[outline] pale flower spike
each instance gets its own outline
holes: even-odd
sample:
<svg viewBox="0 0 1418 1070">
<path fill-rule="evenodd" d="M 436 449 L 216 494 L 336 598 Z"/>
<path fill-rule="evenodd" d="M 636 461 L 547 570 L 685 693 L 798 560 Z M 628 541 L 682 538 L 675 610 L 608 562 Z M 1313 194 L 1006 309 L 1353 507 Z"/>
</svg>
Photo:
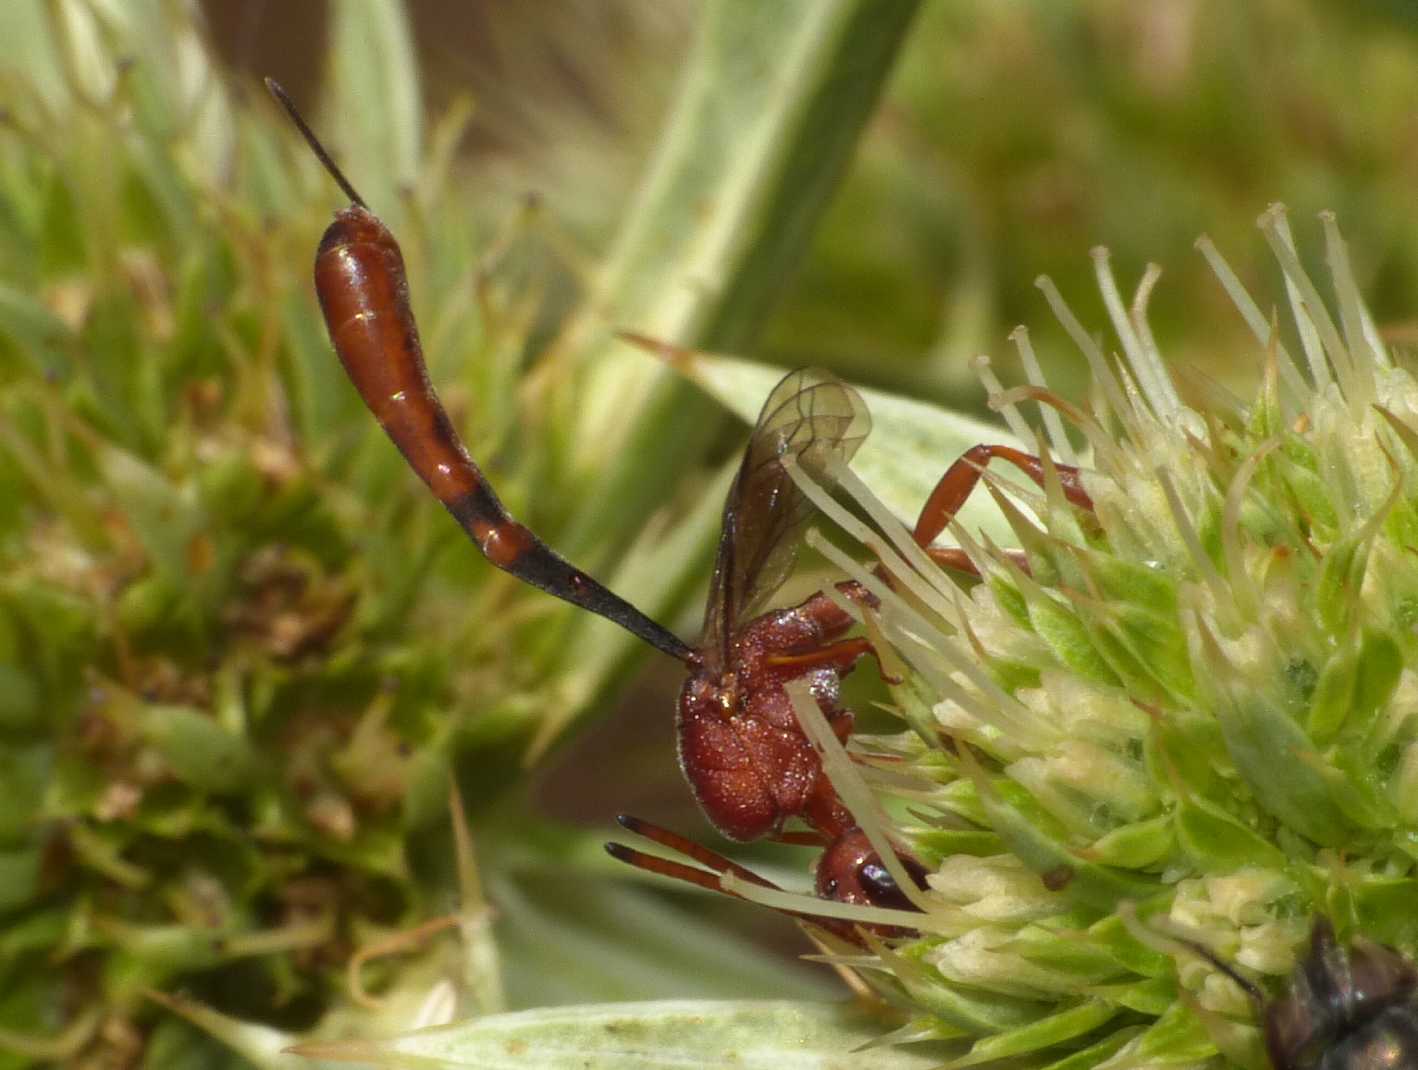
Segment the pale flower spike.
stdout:
<svg viewBox="0 0 1418 1070">
<path fill-rule="evenodd" d="M 1058 411 L 1049 405 L 1039 403 L 1039 409 L 1053 449 L 1063 463 L 1076 467 L 1078 463 Z M 1021 325 L 1015 328 L 1009 336 L 1016 346 L 1029 383 L 1040 389 L 1046 389 L 1046 383 L 1026 327 Z"/>
<path fill-rule="evenodd" d="M 1124 305 L 1111 269 L 1109 251 L 1100 246 L 1091 251 L 1095 267 L 1095 276 L 1113 327 L 1122 345 L 1127 360 L 1123 372 L 1132 369 L 1142 393 L 1155 416 L 1162 419 L 1169 419 L 1175 415 L 1169 381 L 1166 389 L 1159 384 L 1166 379 L 1165 370 L 1153 362 L 1143 346 Z"/>
<path fill-rule="evenodd" d="M 971 359 L 971 367 L 986 389 L 987 395 L 994 396 L 1003 394 L 1003 386 L 992 370 L 990 358 L 982 354 Z M 996 411 L 1000 412 L 1014 437 L 1021 442 L 1028 442 L 1032 435 L 1023 417 L 1013 404 L 1006 403 L 999 406 Z"/>
<path fill-rule="evenodd" d="M 1334 301 L 1326 308 L 1298 253 L 1281 209 L 1269 209 L 1260 225 L 1283 271 L 1290 322 L 1266 314 L 1207 238 L 1196 244 L 1256 340 L 1259 393 L 1247 404 L 1221 390 L 1193 391 L 1183 403 L 1145 317 L 1161 269 L 1149 265 L 1126 305 L 1105 252 L 1094 251 L 1095 273 L 1116 341 L 1098 343 L 1047 279 L 1039 288 L 1097 377 L 1092 401 L 1060 399 L 1050 390 L 1025 330 L 1013 332 L 1027 384 L 1009 387 L 976 361 L 992 407 L 1005 414 L 1016 436 L 1043 451 L 1043 490 L 987 471 L 977 492 L 994 495 L 1021 545 L 1008 551 L 951 519 L 944 531 L 983 578 L 940 570 L 863 482 L 846 470 L 830 473 L 850 509 L 795 472 L 806 495 L 861 545 L 856 556 L 815 535 L 811 540 L 828 561 L 871 591 L 877 603 L 850 607 L 899 679 L 892 694 L 911 729 L 878 743 L 865 779 L 805 693 L 793 693 L 794 707 L 842 798 L 890 867 L 894 843 L 935 869 L 926 892 L 911 888 L 916 942 L 904 947 L 868 932 L 850 963 L 892 990 L 941 1036 L 964 1035 L 954 1067 L 1010 1058 L 1043 1068 L 1193 1067 L 1197 1070 L 1266 1066 L 1260 1020 L 1290 994 L 1308 1011 L 1290 973 L 1334 921 L 1333 964 L 1385 943 L 1407 971 L 1417 950 L 1410 908 L 1418 861 L 1409 839 L 1418 811 L 1418 379 L 1392 360 L 1356 288 L 1350 254 L 1330 215 L 1321 218 Z M 1067 501 L 1056 464 L 1079 465 L 1091 509 Z M 1276 1070 L 1300 1067 L 1280 1037 L 1268 1063 Z M 1040 402 L 1044 432 L 1020 426 L 1029 400 Z M 1379 989 L 1412 1014 L 1406 988 Z M 796 897 L 789 908 L 810 915 L 815 908 Z M 1090 447 L 1075 457 L 1069 435 Z M 901 795 L 888 810 L 875 797 Z"/>
</svg>

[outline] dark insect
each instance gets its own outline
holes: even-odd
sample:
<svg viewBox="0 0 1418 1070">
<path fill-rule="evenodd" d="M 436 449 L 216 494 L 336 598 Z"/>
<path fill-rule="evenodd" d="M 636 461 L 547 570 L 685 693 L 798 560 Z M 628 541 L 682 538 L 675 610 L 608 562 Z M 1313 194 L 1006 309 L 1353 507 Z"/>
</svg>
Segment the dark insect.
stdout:
<svg viewBox="0 0 1418 1070">
<path fill-rule="evenodd" d="M 1251 1000 L 1262 1023 L 1267 1052 L 1275 1070 L 1411 1070 L 1418 1067 L 1418 966 L 1393 949 L 1366 941 L 1355 941 L 1347 947 L 1338 946 L 1331 922 L 1322 915 L 1314 921 L 1307 954 L 1294 968 L 1286 995 L 1270 1001 L 1259 988 L 1205 948 L 1189 942 L 1184 943 L 1243 989 Z"/>
<path fill-rule="evenodd" d="M 761 612 L 793 568 L 798 538 L 812 511 L 783 464 L 788 458 L 830 489 L 832 461 L 848 461 L 870 428 L 866 407 L 855 391 L 823 371 L 790 372 L 766 401 L 727 501 L 701 647 L 692 647 L 559 556 L 507 512 L 463 446 L 427 377 L 398 243 L 345 179 L 278 85 L 268 79 L 268 87 L 353 204 L 339 212 L 321 240 L 315 263 L 315 285 L 332 343 L 357 391 L 406 459 L 491 563 L 536 587 L 612 621 L 684 664 L 689 674 L 678 702 L 677 735 L 681 767 L 705 815 L 725 836 L 742 841 L 767 837 L 823 847 L 816 874 L 817 895 L 843 903 L 914 909 L 828 780 L 816 750 L 799 726 L 784 685 L 805 679 L 838 739 L 847 740 L 854 715 L 840 703 L 839 682 L 872 647 L 866 639 L 847 637 L 854 618 L 823 592 L 787 609 Z M 915 541 L 927 548 L 967 499 L 990 459 L 1004 459 L 1044 486 L 1044 462 L 1009 446 L 975 446 L 949 468 L 926 503 L 914 530 Z M 726 860 L 665 829 L 626 818 L 626 826 L 700 861 L 717 874 L 729 871 L 764 885 Z M 717 888 L 718 877 L 613 843 L 609 852 L 637 867 Z M 1056 466 L 1066 496 L 1081 508 L 1092 508 L 1076 468 Z M 962 549 L 927 549 L 946 568 L 976 572 Z M 875 600 L 859 584 L 838 584 L 844 597 L 867 606 Z M 924 887 L 924 871 L 905 854 L 900 862 L 917 885 Z M 808 832 L 784 831 L 791 818 L 807 824 Z"/>
</svg>

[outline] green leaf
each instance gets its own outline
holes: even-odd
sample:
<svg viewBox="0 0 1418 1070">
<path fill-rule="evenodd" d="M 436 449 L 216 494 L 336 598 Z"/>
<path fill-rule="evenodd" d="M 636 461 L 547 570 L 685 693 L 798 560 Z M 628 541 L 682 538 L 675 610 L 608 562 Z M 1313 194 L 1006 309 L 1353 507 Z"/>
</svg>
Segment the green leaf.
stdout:
<svg viewBox="0 0 1418 1070">
<path fill-rule="evenodd" d="M 1056 1062 L 1048 1064 L 1043 1070 L 1091 1070 L 1107 1064 L 1109 1058 L 1128 1044 L 1142 1031 L 1136 1028 L 1117 1030 L 1096 1044 Z"/>
<path fill-rule="evenodd" d="M 1119 1059 L 1119 1065 L 1158 1067 L 1192 1067 L 1216 1055 L 1216 1048 L 1201 1022 L 1184 1003 L 1176 1002 L 1125 1050 L 1129 1059 Z"/>
<path fill-rule="evenodd" d="M 104 452 L 100 458 L 104 474 L 116 497 L 125 504 L 128 518 L 157 572 L 173 582 L 180 582 L 188 577 L 188 556 L 190 541 L 201 529 L 203 519 L 200 507 L 194 496 L 166 479 L 164 473 L 138 456 L 122 449 L 114 448 Z"/>
<path fill-rule="evenodd" d="M 1095 997 L 1150 1016 L 1160 1016 L 1177 1000 L 1177 986 L 1174 977 L 1167 976 L 1122 984 L 1090 987 L 1088 992 Z"/>
<path fill-rule="evenodd" d="M 324 127 L 333 134 L 331 147 L 338 158 L 350 161 L 349 172 L 357 188 L 377 214 L 393 215 L 398 203 L 398 192 L 413 186 L 421 159 L 423 115 L 419 74 L 411 27 L 404 4 L 377 0 L 347 0 L 330 8 L 330 100 Z"/>
<path fill-rule="evenodd" d="M 994 1034 L 1023 1026 L 1047 1014 L 1047 1005 L 1031 999 L 989 991 L 947 979 L 935 965 L 920 960 L 928 952 L 928 945 L 918 944 L 897 955 L 884 956 L 897 981 L 913 1003 L 954 1029 L 973 1036 Z"/>
<path fill-rule="evenodd" d="M 0 334 L 11 339 L 23 355 L 29 371 L 37 375 L 58 378 L 69 370 L 70 363 L 63 348 L 71 342 L 73 333 L 65 323 L 34 296 L 7 285 L 0 284 Z"/>
<path fill-rule="evenodd" d="M 1334 787 L 1339 775 L 1318 754 L 1307 736 L 1284 711 L 1273 706 L 1258 695 L 1232 696 L 1217 711 L 1228 751 L 1238 771 L 1247 779 L 1265 810 L 1311 839 L 1325 846 L 1340 846 L 1352 836 L 1352 824 L 1334 798 Z"/>
<path fill-rule="evenodd" d="M 919 0 L 715 0 L 703 8 L 697 40 L 656 152 L 623 215 L 626 221 L 606 261 L 599 291 L 565 333 L 588 372 L 580 386 L 573 442 L 588 471 L 599 473 L 579 502 L 580 513 L 562 549 L 583 565 L 624 541 L 624 531 L 663 501 L 668 485 L 712 442 L 713 410 L 675 377 L 611 337 L 612 329 L 629 329 L 679 344 L 737 350 L 752 348 L 767 312 L 806 249 L 815 224 L 837 186 L 917 7 Z"/>
<path fill-rule="evenodd" d="M 978 1065 L 992 1060 L 1027 1054 L 1058 1045 L 1096 1029 L 1118 1013 L 1118 1007 L 1099 1000 L 1090 1000 L 1024 1026 L 976 1042 L 967 1056 L 944 1064 L 952 1070 Z"/>
<path fill-rule="evenodd" d="M 1248 866 L 1283 868 L 1286 857 L 1270 842 L 1241 824 L 1214 804 L 1201 797 L 1179 799 L 1174 820 L 1174 827 L 1179 845 L 1204 872 L 1226 872 Z"/>
<path fill-rule="evenodd" d="M 1313 693 L 1306 725 L 1310 737 L 1320 744 L 1330 742 L 1342 727 L 1351 709 L 1358 668 L 1357 636 L 1356 641 L 1345 644 L 1335 651 L 1321 671 Z"/>
<path fill-rule="evenodd" d="M 233 793 L 248 788 L 256 779 L 261 766 L 258 758 L 244 739 L 229 732 L 203 711 L 188 707 L 165 705 L 154 705 L 145 708 L 142 717 L 143 733 L 161 754 L 176 777 L 196 789 L 221 794 Z"/>
<path fill-rule="evenodd" d="M 1082 621 L 1068 608 L 1056 601 L 1054 597 L 1032 582 L 1022 582 L 1021 586 L 1027 601 L 1030 624 L 1064 665 L 1083 678 L 1107 685 L 1117 685 L 1119 681 L 1112 668 L 1098 650 Z"/>
<path fill-rule="evenodd" d="M 535 1066 L 542 1070 L 653 1070 L 735 1067 L 739 1070 L 853 1070 L 863 1065 L 863 1056 L 853 1050 L 881 1035 L 883 1022 L 857 1006 L 776 1001 L 734 1002 L 665 1001 L 636 1004 L 615 1004 L 554 1008 L 497 1015 L 385 1039 L 301 1046 L 301 1053 L 328 1059 L 349 1058 L 388 1068 L 473 1068 L 489 1070 Z M 939 1054 L 900 1048 L 875 1048 L 869 1064 L 878 1070 L 939 1066 Z"/>
<path fill-rule="evenodd" d="M 1358 602 L 1374 534 L 1371 524 L 1365 524 L 1353 533 L 1349 533 L 1329 547 L 1323 559 L 1318 583 L 1313 594 L 1316 615 L 1320 623 L 1330 634 L 1341 635 L 1347 632 Z"/>
<path fill-rule="evenodd" d="M 1090 856 L 1101 864 L 1132 869 L 1141 869 L 1151 866 L 1168 856 L 1174 845 L 1173 831 L 1170 816 L 1166 814 L 1114 828 L 1090 846 Z"/>
<path fill-rule="evenodd" d="M 1404 667 L 1403 652 L 1393 638 L 1385 634 L 1366 633 L 1359 654 L 1358 671 L 1352 706 L 1347 723 L 1349 735 L 1367 732 L 1373 722 L 1389 701 L 1397 686 Z"/>
<path fill-rule="evenodd" d="M 1105 913 L 1114 909 L 1120 899 L 1144 899 L 1157 889 L 1152 882 L 1140 879 L 1124 871 L 1086 861 L 1068 847 L 1058 833 L 1057 826 L 1020 787 L 1004 782 L 985 788 L 983 780 L 976 780 L 990 825 L 1009 850 L 1034 871 L 1049 878 L 1059 895 L 1061 903 L 1075 903 Z"/>
</svg>

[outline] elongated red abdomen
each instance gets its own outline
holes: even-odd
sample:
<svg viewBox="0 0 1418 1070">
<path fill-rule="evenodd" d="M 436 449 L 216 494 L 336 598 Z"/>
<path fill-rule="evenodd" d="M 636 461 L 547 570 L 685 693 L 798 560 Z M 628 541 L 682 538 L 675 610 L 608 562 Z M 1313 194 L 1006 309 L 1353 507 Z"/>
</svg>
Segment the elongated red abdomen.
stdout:
<svg viewBox="0 0 1418 1070">
<path fill-rule="evenodd" d="M 333 344 L 352 382 L 384 429 L 438 498 L 446 504 L 474 490 L 483 480 L 480 472 L 461 446 L 428 378 L 410 305 L 403 259 L 396 240 L 380 220 L 362 207 L 352 206 L 339 212 L 321 240 L 315 263 L 315 285 Z"/>
<path fill-rule="evenodd" d="M 659 649 L 685 662 L 697 657 L 686 643 L 554 552 L 507 512 L 462 444 L 429 380 L 411 307 L 402 254 L 390 230 L 373 214 L 356 203 L 338 213 L 321 240 L 315 263 L 315 285 L 331 339 L 344 368 L 368 407 L 415 471 L 461 525 L 492 564 L 545 591 L 622 625 Z"/>
</svg>

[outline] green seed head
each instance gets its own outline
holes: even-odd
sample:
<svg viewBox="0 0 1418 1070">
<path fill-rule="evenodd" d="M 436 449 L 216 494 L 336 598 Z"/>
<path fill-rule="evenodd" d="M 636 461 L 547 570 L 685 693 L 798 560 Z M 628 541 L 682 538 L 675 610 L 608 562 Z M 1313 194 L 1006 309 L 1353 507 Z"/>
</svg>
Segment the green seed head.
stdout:
<svg viewBox="0 0 1418 1070">
<path fill-rule="evenodd" d="M 1414 676 L 1418 527 L 1413 486 L 1418 449 L 1418 381 L 1391 360 L 1355 290 L 1338 230 L 1324 220 L 1336 311 L 1330 312 L 1296 258 L 1283 212 L 1272 208 L 1260 222 L 1288 278 L 1293 334 L 1264 319 L 1209 242 L 1201 246 L 1255 334 L 1266 372 L 1257 398 L 1184 401 L 1159 358 L 1144 317 L 1150 272 L 1132 309 L 1123 308 L 1104 254 L 1094 256 L 1118 347 L 1112 360 L 1079 323 L 1048 279 L 1040 287 L 1094 369 L 1093 402 L 1070 405 L 1042 386 L 994 391 L 993 402 L 1021 429 L 1031 403 L 1072 423 L 1072 440 L 1052 417 L 1038 442 L 1060 463 L 1080 464 L 1092 510 L 1069 504 L 1053 471 L 1040 489 L 991 471 L 984 478 L 1028 561 L 955 527 L 983 580 L 959 585 L 935 568 L 872 542 L 899 583 L 893 592 L 856 567 L 883 600 L 874 627 L 911 676 L 896 692 L 914 735 L 870 744 L 909 758 L 915 823 L 896 832 L 935 863 L 918 943 L 880 956 L 882 983 L 900 988 L 942 1026 L 980 1036 L 959 1066 L 1013 1054 L 1050 1067 L 1265 1065 L 1256 1004 L 1198 946 L 1273 997 L 1284 994 L 1316 914 L 1332 917 L 1343 938 L 1359 936 L 1414 954 L 1418 933 L 1410 920 L 1417 851 L 1411 833 L 1418 791 L 1418 680 Z M 842 479 L 878 523 L 888 514 L 862 484 Z"/>
</svg>

